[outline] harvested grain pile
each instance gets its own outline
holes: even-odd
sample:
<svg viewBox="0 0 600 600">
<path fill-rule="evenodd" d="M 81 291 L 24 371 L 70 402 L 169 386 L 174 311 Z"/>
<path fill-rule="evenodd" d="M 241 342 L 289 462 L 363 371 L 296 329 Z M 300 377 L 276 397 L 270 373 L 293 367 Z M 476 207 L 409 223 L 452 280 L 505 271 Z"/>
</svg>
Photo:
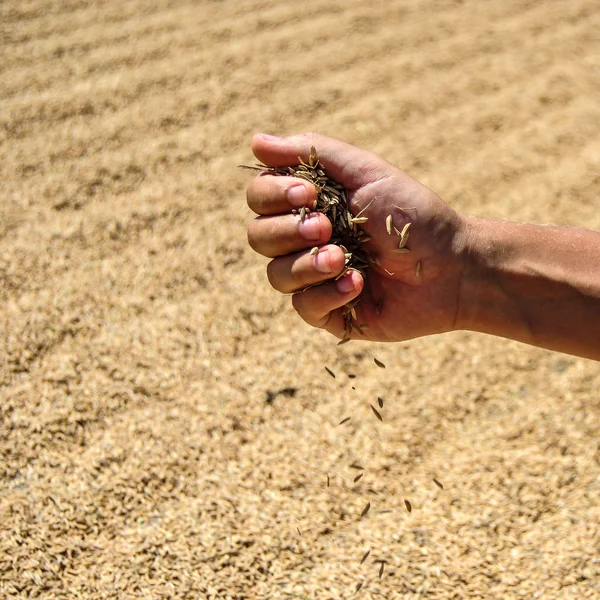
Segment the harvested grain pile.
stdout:
<svg viewBox="0 0 600 600">
<path fill-rule="evenodd" d="M 290 133 L 314 129 L 375 151 L 416 176 L 461 211 L 484 216 L 600 228 L 600 105 L 599 13 L 596 0 L 514 1 L 443 0 L 302 2 L 130 0 L 101 3 L 4 0 L 0 5 L 0 484 L 0 596 L 10 598 L 349 598 L 357 589 L 356 598 L 596 598 L 599 592 L 600 368 L 594 363 L 484 336 L 458 333 L 391 346 L 354 342 L 337 348 L 335 338 L 306 327 L 293 313 L 288 300 L 269 289 L 262 260 L 246 247 L 244 189 L 249 177 L 235 165 L 250 162 L 249 139 L 252 132 Z"/>
</svg>

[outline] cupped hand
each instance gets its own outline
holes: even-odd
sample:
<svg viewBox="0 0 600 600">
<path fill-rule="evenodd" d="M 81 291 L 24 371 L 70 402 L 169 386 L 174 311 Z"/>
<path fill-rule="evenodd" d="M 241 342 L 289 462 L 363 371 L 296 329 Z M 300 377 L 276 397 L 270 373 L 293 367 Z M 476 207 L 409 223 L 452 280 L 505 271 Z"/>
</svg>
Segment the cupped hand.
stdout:
<svg viewBox="0 0 600 600">
<path fill-rule="evenodd" d="M 371 238 L 364 246 L 374 262 L 365 272 L 365 279 L 354 270 L 336 279 L 344 270 L 344 253 L 338 246 L 327 243 L 332 233 L 331 224 L 325 215 L 311 211 L 303 220 L 291 210 L 312 206 L 318 195 L 313 185 L 299 178 L 261 174 L 250 183 L 247 190 L 248 205 L 259 216 L 248 225 L 248 241 L 255 251 L 272 259 L 267 268 L 268 278 L 274 288 L 283 293 L 293 293 L 293 306 L 308 324 L 325 329 L 339 338 L 344 331 L 343 306 L 353 302 L 357 324 L 366 325 L 361 336 L 355 331 L 352 338 L 380 341 L 398 341 L 453 330 L 459 307 L 460 278 L 466 258 L 467 238 L 465 220 L 432 191 L 390 163 L 374 154 L 319 134 L 304 134 L 281 138 L 259 134 L 252 138 L 252 152 L 266 166 L 296 166 L 299 157 L 308 162 L 311 146 L 315 146 L 320 161 L 328 175 L 347 189 L 351 213 L 369 217 L 361 227 Z M 398 252 L 403 229 L 408 235 L 403 251 Z"/>
</svg>

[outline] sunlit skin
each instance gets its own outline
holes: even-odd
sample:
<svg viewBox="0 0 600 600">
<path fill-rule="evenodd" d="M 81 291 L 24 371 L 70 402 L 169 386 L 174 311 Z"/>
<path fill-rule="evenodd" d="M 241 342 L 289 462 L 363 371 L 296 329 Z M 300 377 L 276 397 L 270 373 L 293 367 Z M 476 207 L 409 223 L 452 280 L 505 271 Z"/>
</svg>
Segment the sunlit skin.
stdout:
<svg viewBox="0 0 600 600">
<path fill-rule="evenodd" d="M 295 166 L 299 156 L 307 162 L 313 145 L 328 175 L 348 189 L 351 213 L 369 217 L 361 226 L 372 239 L 364 246 L 379 261 L 367 270 L 366 279 L 353 270 L 335 281 L 344 268 L 344 255 L 339 247 L 327 243 L 333 230 L 325 215 L 312 213 L 303 220 L 291 210 L 314 206 L 316 188 L 302 179 L 263 174 L 254 179 L 247 188 L 248 205 L 259 216 L 248 225 L 248 242 L 257 252 L 272 259 L 267 268 L 270 284 L 278 291 L 292 295 L 293 306 L 306 322 L 340 337 L 344 329 L 341 307 L 356 299 L 357 323 L 367 325 L 364 338 L 353 332 L 353 338 L 392 342 L 461 329 L 479 331 L 573 354 L 600 360 L 600 233 L 583 229 L 554 227 L 484 220 L 460 215 L 431 190 L 379 156 L 317 133 L 280 138 L 259 134 L 252 138 L 252 152 L 266 166 Z M 394 228 L 401 232 L 410 223 L 405 253 L 396 253 L 400 239 Z M 388 233 L 389 214 L 392 218 L 392 234 Z M 318 246 L 318 254 L 310 254 Z"/>
</svg>

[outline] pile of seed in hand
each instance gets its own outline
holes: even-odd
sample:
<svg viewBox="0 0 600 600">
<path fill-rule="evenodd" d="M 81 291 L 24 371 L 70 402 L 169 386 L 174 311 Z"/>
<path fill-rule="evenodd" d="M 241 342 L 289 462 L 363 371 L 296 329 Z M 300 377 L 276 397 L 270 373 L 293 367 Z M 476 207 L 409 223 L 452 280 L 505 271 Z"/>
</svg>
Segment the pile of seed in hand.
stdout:
<svg viewBox="0 0 600 600">
<path fill-rule="evenodd" d="M 280 176 L 291 176 L 303 179 L 314 185 L 317 191 L 317 199 L 312 206 L 291 211 L 302 219 L 311 212 L 319 212 L 327 216 L 332 225 L 332 235 L 329 243 L 339 246 L 345 254 L 345 268 L 335 279 L 339 279 L 352 270 L 357 271 L 366 279 L 366 270 L 371 263 L 378 262 L 364 249 L 364 243 L 372 239 L 359 226 L 369 220 L 364 214 L 370 203 L 355 216 L 351 213 L 346 189 L 327 175 L 317 156 L 316 148 L 312 146 L 308 164 L 298 157 L 299 162 L 298 166 L 278 167 L 270 167 L 260 164 L 253 166 L 240 165 L 241 167 Z M 356 324 L 356 313 L 354 306 L 358 303 L 359 297 L 341 308 L 344 319 L 344 331 L 340 332 L 341 344 L 350 340 L 350 335 L 354 330 L 362 336 L 367 324 Z M 312 255 L 319 253 L 316 247 L 311 250 Z"/>
</svg>

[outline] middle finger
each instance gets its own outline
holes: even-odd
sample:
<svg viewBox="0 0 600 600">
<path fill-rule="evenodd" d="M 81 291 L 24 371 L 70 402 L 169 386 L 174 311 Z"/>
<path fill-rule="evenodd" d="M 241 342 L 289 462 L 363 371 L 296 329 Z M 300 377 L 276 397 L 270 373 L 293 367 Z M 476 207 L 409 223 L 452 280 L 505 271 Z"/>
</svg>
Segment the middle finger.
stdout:
<svg viewBox="0 0 600 600">
<path fill-rule="evenodd" d="M 248 240 L 251 247 L 257 252 L 265 256 L 272 258 L 309 248 L 325 244 L 331 236 L 332 232 L 331 223 L 327 217 L 320 213 L 309 213 L 303 218 L 298 215 L 290 214 L 266 217 L 258 217 L 251 222 L 248 227 Z"/>
</svg>

